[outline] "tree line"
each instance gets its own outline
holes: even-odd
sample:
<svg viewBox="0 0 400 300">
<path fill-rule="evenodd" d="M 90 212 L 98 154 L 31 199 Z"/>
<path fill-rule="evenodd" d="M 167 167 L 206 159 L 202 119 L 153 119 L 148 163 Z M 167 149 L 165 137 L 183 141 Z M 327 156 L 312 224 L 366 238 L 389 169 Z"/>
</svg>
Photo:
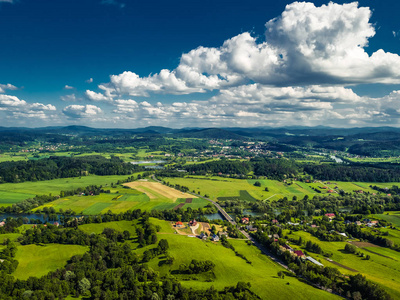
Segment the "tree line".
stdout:
<svg viewBox="0 0 400 300">
<path fill-rule="evenodd" d="M 114 156 L 109 159 L 107 159 L 99 155 L 92 155 L 94 156 L 74 157 L 60 157 L 55 156 L 38 160 L 18 161 L 9 161 L 0 163 L 0 183 L 8 182 L 13 183 L 28 181 L 39 181 L 71 177 L 86 176 L 90 174 L 101 175 L 129 175 L 137 171 L 141 171 L 142 167 L 128 163 L 123 162 L 120 158 Z"/>
</svg>

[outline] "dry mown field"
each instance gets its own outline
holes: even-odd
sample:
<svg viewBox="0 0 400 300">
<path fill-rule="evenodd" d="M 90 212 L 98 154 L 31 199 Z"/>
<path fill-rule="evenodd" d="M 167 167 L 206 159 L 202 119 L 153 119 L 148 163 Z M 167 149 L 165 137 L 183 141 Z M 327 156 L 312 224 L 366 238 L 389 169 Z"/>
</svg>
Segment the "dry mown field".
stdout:
<svg viewBox="0 0 400 300">
<path fill-rule="evenodd" d="M 352 241 L 354 242 L 349 242 L 352 244 L 360 248 L 369 247 L 379 247 L 378 245 L 367 242 Z"/>
<path fill-rule="evenodd" d="M 148 195 L 150 199 L 155 199 L 160 197 L 160 196 L 168 198 L 173 200 L 177 200 L 179 198 L 189 198 L 194 197 L 188 193 L 184 193 L 169 187 L 157 182 L 135 181 L 136 182 L 125 183 L 124 185 L 137 190 L 144 193 Z"/>
</svg>

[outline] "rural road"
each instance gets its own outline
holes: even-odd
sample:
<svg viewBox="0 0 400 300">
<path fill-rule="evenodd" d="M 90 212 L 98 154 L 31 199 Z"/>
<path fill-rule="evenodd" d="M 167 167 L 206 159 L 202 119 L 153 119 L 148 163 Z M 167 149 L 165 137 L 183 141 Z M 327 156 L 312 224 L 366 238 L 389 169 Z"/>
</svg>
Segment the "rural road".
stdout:
<svg viewBox="0 0 400 300">
<path fill-rule="evenodd" d="M 272 261 L 273 261 L 280 265 L 288 271 L 293 273 L 293 271 L 288 268 L 288 266 L 283 263 L 283 262 L 264 247 L 260 244 L 244 230 L 240 230 L 241 233 L 245 236 L 247 240 L 249 240 L 266 255 L 270 257 Z M 237 224 L 229 214 L 216 202 L 208 198 L 189 191 L 187 192 L 197 197 L 203 198 L 204 199 L 212 203 L 224 217 L 227 221 L 229 221 L 232 225 L 237 226 Z M 158 180 L 153 174 L 152 179 L 162 184 L 163 184 L 163 182 L 159 180 Z"/>
<path fill-rule="evenodd" d="M 261 250 L 261 252 L 268 256 L 271 260 L 279 265 L 289 272 L 293 274 L 297 277 L 294 271 L 291 270 L 285 263 L 272 253 L 266 248 L 259 243 L 245 231 L 244 230 L 240 230 L 240 231 L 246 238 L 246 239 L 251 241 L 253 245 L 254 245 Z M 232 218 L 219 204 L 212 200 L 208 198 L 189 191 L 188 192 L 188 193 L 206 200 L 212 203 L 224 217 L 227 221 L 228 221 L 233 225 L 237 226 L 237 224 Z M 299 276 L 300 277 L 306 281 L 311 285 L 320 289 L 322 288 L 311 282 L 307 279 L 303 277 Z M 152 179 L 159 183 L 163 184 L 163 182 L 159 180 L 154 176 L 156 175 L 152 175 Z M 338 295 L 337 294 L 331 291 L 327 290 L 324 291 L 326 291 L 332 294 Z"/>
</svg>

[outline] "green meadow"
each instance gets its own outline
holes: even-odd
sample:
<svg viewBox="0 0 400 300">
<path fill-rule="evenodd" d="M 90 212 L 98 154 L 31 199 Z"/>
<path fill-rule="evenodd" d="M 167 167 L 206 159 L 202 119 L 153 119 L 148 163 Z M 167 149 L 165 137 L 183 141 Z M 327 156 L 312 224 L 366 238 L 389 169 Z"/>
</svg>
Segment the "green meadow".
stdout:
<svg viewBox="0 0 400 300">
<path fill-rule="evenodd" d="M 230 249 L 225 248 L 221 244 L 176 234 L 171 222 L 150 218 L 150 222 L 161 228 L 157 239 L 167 239 L 169 244 L 169 254 L 175 258 L 172 267 L 163 263 L 164 256 L 160 256 L 147 263 L 150 267 L 159 272 L 161 276 L 167 275 L 171 272 L 185 287 L 199 289 L 206 289 L 212 286 L 221 291 L 226 286 L 236 285 L 238 281 L 251 282 L 251 290 L 264 299 L 300 299 L 339 299 L 339 297 L 315 288 L 300 281 L 296 278 L 288 276 L 283 279 L 278 279 L 277 272 L 285 270 L 274 263 L 257 248 L 249 245 L 243 240 L 229 240 L 236 249 L 253 263 L 251 265 L 239 257 Z M 79 225 L 80 229 L 88 233 L 100 233 L 106 228 L 112 228 L 121 232 L 128 230 L 133 238 L 130 242 L 135 252 L 141 256 L 145 250 L 155 247 L 154 245 L 141 248 L 135 243 L 137 221 L 118 221 L 114 222 Z M 202 274 L 196 276 L 198 280 L 193 280 L 193 275 L 182 275 L 173 273 L 182 263 L 187 264 L 193 259 L 202 260 L 208 259 L 213 261 L 216 266 L 212 275 Z"/>
<path fill-rule="evenodd" d="M 191 207 L 193 209 L 206 206 L 208 203 L 206 200 L 199 198 L 192 199 L 192 203 L 186 203 L 185 204 L 186 199 L 177 199 L 176 201 L 160 195 L 156 198 L 151 198 L 146 194 L 133 189 L 121 188 L 114 189 L 111 189 L 111 193 L 103 193 L 99 195 L 91 196 L 85 196 L 75 195 L 59 199 L 34 209 L 34 211 L 41 210 L 46 207 L 53 207 L 58 213 L 61 209 L 64 211 L 70 209 L 76 213 L 86 215 L 94 215 L 107 213 L 109 210 L 114 213 L 118 213 L 125 212 L 129 210 L 140 209 L 143 211 L 149 211 L 154 209 L 159 210 L 168 210 L 172 209 L 181 203 L 185 203 L 183 208 Z"/>
<path fill-rule="evenodd" d="M 322 254 L 317 254 L 309 252 L 308 254 L 319 261 L 326 266 L 337 268 L 341 273 L 353 275 L 360 273 L 365 276 L 370 280 L 384 287 L 391 296 L 395 299 L 400 299 L 400 253 L 390 249 L 378 247 L 359 248 L 360 252 L 364 253 L 364 256 L 370 255 L 370 260 L 367 260 L 354 254 L 345 252 L 344 249 L 346 242 L 328 242 L 322 241 L 308 233 L 303 231 L 298 231 L 290 234 L 286 231 L 285 232 L 288 236 L 294 238 L 302 237 L 303 241 L 311 241 L 319 244 L 324 252 L 332 253 L 332 260 L 342 265 L 343 266 L 339 266 L 326 260 Z M 357 271 L 358 272 L 354 272 L 345 268 L 347 267 Z M 295 245 L 291 245 L 295 248 L 300 248 Z"/>
<path fill-rule="evenodd" d="M 369 187 L 370 183 L 342 182 L 334 182 L 329 183 L 325 182 L 307 183 L 295 181 L 289 184 L 280 181 L 264 179 L 259 179 L 245 180 L 219 177 L 193 176 L 180 178 L 165 177 L 163 180 L 172 184 L 177 184 L 187 186 L 190 191 L 200 192 L 202 195 L 207 194 L 212 200 L 226 200 L 232 198 L 249 201 L 262 200 L 277 200 L 284 197 L 291 198 L 295 196 L 302 198 L 306 195 L 310 196 L 327 194 L 329 189 L 334 191 L 343 189 L 346 192 L 352 192 L 355 190 L 362 190 L 365 192 L 375 192 Z M 253 186 L 256 181 L 261 183 L 260 187 Z M 311 187 L 319 189 L 322 193 L 317 193 Z M 338 195 L 338 192 L 333 192 L 332 195 Z M 327 187 L 325 190 L 321 187 Z M 268 191 L 264 190 L 268 187 Z M 338 188 L 334 189 L 336 185 Z"/>
<path fill-rule="evenodd" d="M 98 176 L 94 174 L 89 176 L 77 177 L 57 179 L 45 181 L 14 183 L 6 183 L 0 184 L 0 206 L 7 206 L 19 202 L 37 195 L 50 194 L 55 195 L 59 195 L 61 191 L 65 191 L 75 189 L 79 187 L 85 187 L 91 185 L 103 185 L 105 188 L 113 183 L 115 183 L 119 180 L 124 180 L 129 177 L 126 175 Z"/>
<path fill-rule="evenodd" d="M 135 221 L 118 221 L 103 223 L 94 223 L 81 225 L 80 224 L 79 229 L 89 234 L 93 233 L 97 234 L 101 234 L 105 228 L 111 228 L 117 231 L 122 232 L 126 230 L 130 232 L 132 237 L 136 236 L 136 230 L 137 220 L 133 220 Z"/>
<path fill-rule="evenodd" d="M 72 256 L 84 253 L 89 250 L 89 247 L 74 245 L 47 244 L 45 245 L 34 245 L 18 246 L 18 249 L 15 258 L 19 263 L 17 268 L 13 275 L 15 278 L 23 280 L 27 279 L 30 277 L 40 277 L 47 274 L 49 272 L 65 266 L 67 262 Z"/>
<path fill-rule="evenodd" d="M 370 215 L 371 218 L 382 219 L 387 221 L 393 224 L 394 226 L 399 227 L 400 227 L 400 211 L 389 211 L 391 212 L 386 212 L 383 214 L 374 214 Z"/>
<path fill-rule="evenodd" d="M 35 194 L 23 193 L 19 193 L 4 191 L 0 191 L 0 206 L 11 206 L 11 205 L 22 201 L 26 199 L 31 198 L 35 196 Z M 0 184 L 0 188 L 2 187 Z"/>
<path fill-rule="evenodd" d="M 340 299 L 333 295 L 317 289 L 303 283 L 296 278 L 286 276 L 283 280 L 278 278 L 277 272 L 285 270 L 275 264 L 256 247 L 247 245 L 246 241 L 238 240 L 229 240 L 236 249 L 253 263 L 249 264 L 244 260 L 236 255 L 233 251 L 224 247 L 219 243 L 214 243 L 210 241 L 203 241 L 197 238 L 173 234 L 173 230 L 167 221 L 160 221 L 166 223 L 158 237 L 160 239 L 167 239 L 170 247 L 169 252 L 175 259 L 172 266 L 163 264 L 163 256 L 150 261 L 148 265 L 155 270 L 160 272 L 160 275 L 166 275 L 172 272 L 181 282 L 185 287 L 199 289 L 206 289 L 213 286 L 217 289 L 222 289 L 227 286 L 235 285 L 238 281 L 251 282 L 251 289 L 263 299 L 302 299 Z M 193 276 L 187 275 L 174 274 L 174 270 L 178 269 L 180 264 L 189 264 L 192 259 L 203 260 L 208 259 L 213 261 L 216 266 L 212 275 L 202 275 L 196 276 L 198 280 L 193 280 Z"/>
</svg>

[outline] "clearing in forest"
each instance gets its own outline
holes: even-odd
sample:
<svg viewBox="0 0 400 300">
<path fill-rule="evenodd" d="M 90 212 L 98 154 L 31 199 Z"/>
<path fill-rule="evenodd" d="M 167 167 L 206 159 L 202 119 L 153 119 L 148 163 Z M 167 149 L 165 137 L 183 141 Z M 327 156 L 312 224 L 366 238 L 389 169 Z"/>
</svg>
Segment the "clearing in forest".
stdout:
<svg viewBox="0 0 400 300">
<path fill-rule="evenodd" d="M 154 199 L 159 198 L 159 195 L 171 199 L 175 201 L 179 198 L 189 198 L 194 197 L 190 194 L 181 192 L 157 182 L 135 181 L 136 182 L 125 183 L 124 185 L 142 192 L 147 194 L 148 195 L 150 199 Z"/>
</svg>

